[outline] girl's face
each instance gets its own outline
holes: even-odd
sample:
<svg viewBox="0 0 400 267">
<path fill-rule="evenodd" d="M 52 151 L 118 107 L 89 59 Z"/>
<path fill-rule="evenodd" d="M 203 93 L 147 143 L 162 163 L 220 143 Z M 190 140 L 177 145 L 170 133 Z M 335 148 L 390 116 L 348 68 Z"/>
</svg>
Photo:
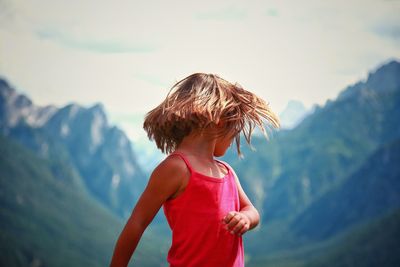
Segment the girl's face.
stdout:
<svg viewBox="0 0 400 267">
<path fill-rule="evenodd" d="M 226 151 L 232 143 L 234 136 L 228 135 L 224 136 L 222 136 L 218 138 L 217 137 L 216 144 L 214 150 L 214 155 L 215 157 L 219 157 L 223 156 L 226 152 Z"/>
</svg>

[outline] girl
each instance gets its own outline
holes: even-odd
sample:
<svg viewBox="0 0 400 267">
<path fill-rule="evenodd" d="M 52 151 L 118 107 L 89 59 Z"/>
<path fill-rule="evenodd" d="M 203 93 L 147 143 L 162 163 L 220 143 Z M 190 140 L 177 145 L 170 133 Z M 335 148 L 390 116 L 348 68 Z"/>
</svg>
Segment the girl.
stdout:
<svg viewBox="0 0 400 267">
<path fill-rule="evenodd" d="M 266 102 L 236 84 L 232 84 L 217 76 L 210 74 L 196 73 L 180 81 L 174 85 L 166 98 L 161 104 L 146 115 L 144 127 L 150 139 L 155 141 L 158 148 L 170 155 L 157 166 L 151 175 L 147 186 L 137 203 L 116 244 L 110 267 L 126 267 L 144 231 L 162 206 L 169 225 L 172 231 L 172 242 L 167 259 L 171 267 L 244 267 L 244 254 L 241 236 L 259 223 L 259 214 L 244 192 L 234 171 L 227 163 L 213 159 L 224 155 L 227 149 L 235 138 L 238 153 L 240 156 L 240 138 L 241 132 L 249 145 L 253 129 L 257 126 L 266 134 L 265 127 L 279 127 L 278 118 L 270 109 Z"/>
</svg>

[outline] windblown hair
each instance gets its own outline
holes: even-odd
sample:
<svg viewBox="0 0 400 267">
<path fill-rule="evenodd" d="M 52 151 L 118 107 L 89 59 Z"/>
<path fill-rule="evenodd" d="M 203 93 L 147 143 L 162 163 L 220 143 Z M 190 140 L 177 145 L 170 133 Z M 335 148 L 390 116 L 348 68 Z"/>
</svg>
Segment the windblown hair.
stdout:
<svg viewBox="0 0 400 267">
<path fill-rule="evenodd" d="M 256 126 L 268 137 L 267 132 L 265 128 L 279 128 L 279 119 L 271 110 L 269 106 L 265 101 L 254 94 L 244 89 L 239 84 L 233 84 L 213 74 L 195 73 L 176 83 L 172 88 L 163 102 L 154 109 L 147 113 L 143 126 L 148 135 L 149 139 L 155 141 L 158 148 L 164 153 L 171 153 L 177 148 L 185 136 L 189 135 L 192 131 L 197 130 L 220 129 L 217 134 L 221 136 L 229 135 L 235 138 L 238 154 L 241 155 L 240 146 L 240 135 L 243 134 L 248 144 L 251 145 L 251 135 Z"/>
</svg>

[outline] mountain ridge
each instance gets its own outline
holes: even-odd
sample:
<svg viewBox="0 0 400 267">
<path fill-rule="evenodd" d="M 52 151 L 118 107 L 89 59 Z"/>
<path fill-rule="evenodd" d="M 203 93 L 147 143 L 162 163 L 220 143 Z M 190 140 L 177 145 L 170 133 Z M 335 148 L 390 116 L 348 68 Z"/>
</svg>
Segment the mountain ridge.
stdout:
<svg viewBox="0 0 400 267">
<path fill-rule="evenodd" d="M 326 239 L 347 229 L 351 222 L 367 221 L 372 218 L 359 216 L 333 231 L 332 225 L 326 222 L 328 229 L 324 234 L 323 227 L 318 233 L 319 225 L 315 205 L 334 188 L 348 181 L 368 160 L 378 149 L 400 138 L 400 126 L 397 121 L 400 116 L 400 77 L 399 61 L 390 62 L 390 73 L 385 73 L 379 68 L 369 74 L 367 81 L 382 80 L 382 76 L 389 80 L 389 85 L 381 84 L 383 89 L 376 88 L 366 82 L 355 83 L 356 89 L 348 86 L 337 99 L 328 101 L 325 105 L 317 108 L 294 129 L 275 132 L 269 142 L 254 136 L 253 145 L 257 150 L 255 154 L 248 148 L 243 146 L 244 159 L 239 160 L 231 149 L 224 159 L 231 164 L 241 180 L 242 185 L 261 215 L 261 226 L 258 233 L 248 235 L 248 252 L 254 260 L 263 253 L 274 253 L 279 250 L 286 251 L 294 250 L 300 246 Z M 332 205 L 341 200 L 332 196 L 330 200 Z M 317 206 L 323 211 L 330 208 L 321 204 Z M 308 214 L 309 221 L 301 218 L 302 214 Z M 374 206 L 374 198 L 370 198 L 370 204 Z M 382 205 L 381 208 L 388 209 L 389 205 Z M 268 234 L 270 238 L 259 238 Z M 374 216 L 380 216 L 376 212 Z M 374 76 L 379 75 L 379 79 Z"/>
<path fill-rule="evenodd" d="M 343 229 L 350 226 L 354 222 L 371 219 L 375 217 L 379 217 L 386 210 L 400 207 L 400 179 L 400 168 L 397 164 L 400 160 L 400 139 L 387 143 L 380 147 L 365 161 L 363 165 L 346 180 L 341 184 L 333 188 L 310 206 L 310 207 L 299 215 L 290 227 L 296 234 L 307 235 L 311 238 L 318 239 L 323 239 L 331 236 Z M 346 208 L 351 206 L 351 210 Z"/>
<path fill-rule="evenodd" d="M 41 107 L 37 106 L 27 97 L 19 93 L 4 80 L 0 80 L 0 132 L 13 138 L 45 158 L 62 156 L 80 175 L 83 179 L 83 183 L 91 194 L 95 196 L 99 201 L 112 210 L 118 215 L 126 218 L 130 213 L 141 192 L 144 188 L 147 181 L 144 173 L 138 164 L 130 141 L 124 132 L 109 123 L 103 104 L 98 103 L 88 108 L 72 103 L 60 108 L 52 106 Z"/>
</svg>

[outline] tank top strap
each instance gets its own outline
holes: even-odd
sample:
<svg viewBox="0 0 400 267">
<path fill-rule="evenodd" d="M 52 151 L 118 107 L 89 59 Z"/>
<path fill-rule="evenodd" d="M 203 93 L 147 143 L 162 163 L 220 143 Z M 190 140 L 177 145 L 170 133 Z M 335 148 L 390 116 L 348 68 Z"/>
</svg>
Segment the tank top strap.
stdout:
<svg viewBox="0 0 400 267">
<path fill-rule="evenodd" d="M 216 159 L 215 160 L 216 162 L 225 167 L 228 173 L 228 174 L 232 173 L 232 169 L 226 162 Z"/>
<path fill-rule="evenodd" d="M 185 157 L 182 153 L 178 152 L 174 152 L 172 153 L 168 156 L 176 155 L 180 157 L 185 163 L 191 174 L 192 172 L 193 174 L 193 170 L 189 162 L 186 157 L 186 155 Z"/>
</svg>

